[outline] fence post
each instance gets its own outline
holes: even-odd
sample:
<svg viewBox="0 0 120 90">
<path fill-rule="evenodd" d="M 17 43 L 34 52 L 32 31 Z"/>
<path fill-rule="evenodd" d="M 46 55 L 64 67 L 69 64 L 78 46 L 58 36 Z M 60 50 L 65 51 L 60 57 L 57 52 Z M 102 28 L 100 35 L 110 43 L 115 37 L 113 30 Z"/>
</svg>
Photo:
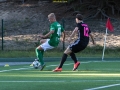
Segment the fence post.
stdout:
<svg viewBox="0 0 120 90">
<path fill-rule="evenodd" d="M 65 30 L 65 21 L 63 17 L 62 19 L 62 25 Z M 65 48 L 65 42 L 63 42 L 63 51 Z"/>
<path fill-rule="evenodd" d="M 3 49 L 3 18 L 2 21 L 2 28 L 1 26 L 2 32 L 2 51 Z"/>
</svg>

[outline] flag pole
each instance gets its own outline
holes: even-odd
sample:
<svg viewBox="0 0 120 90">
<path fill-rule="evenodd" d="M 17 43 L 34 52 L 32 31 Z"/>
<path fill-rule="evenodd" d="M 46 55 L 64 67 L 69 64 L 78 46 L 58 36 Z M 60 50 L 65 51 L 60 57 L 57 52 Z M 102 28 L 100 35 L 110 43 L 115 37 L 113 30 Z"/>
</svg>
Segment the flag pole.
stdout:
<svg viewBox="0 0 120 90">
<path fill-rule="evenodd" d="M 106 31 L 104 43 L 103 53 L 102 58 L 102 62 L 104 60 L 104 56 L 106 44 L 107 33 L 107 29 L 106 27 Z"/>
<path fill-rule="evenodd" d="M 108 17 L 106 24 L 106 31 L 104 43 L 103 53 L 102 58 L 102 62 L 104 60 L 104 56 L 106 44 L 107 32 L 107 30 L 113 31 L 114 30 L 111 22 L 110 23 L 110 19 Z"/>
</svg>

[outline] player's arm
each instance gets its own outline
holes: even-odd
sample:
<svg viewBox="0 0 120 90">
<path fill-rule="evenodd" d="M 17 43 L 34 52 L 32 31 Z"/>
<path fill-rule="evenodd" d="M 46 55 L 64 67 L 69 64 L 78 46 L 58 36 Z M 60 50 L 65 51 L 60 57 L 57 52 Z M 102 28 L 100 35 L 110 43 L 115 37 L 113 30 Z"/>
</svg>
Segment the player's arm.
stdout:
<svg viewBox="0 0 120 90">
<path fill-rule="evenodd" d="M 95 46 L 95 42 L 92 34 L 91 33 L 89 34 L 92 40 L 92 42 Z"/>
<path fill-rule="evenodd" d="M 62 40 L 64 43 L 65 39 L 65 31 L 63 31 L 62 34 Z"/>
<path fill-rule="evenodd" d="M 40 38 L 45 39 L 49 38 L 52 33 L 53 35 L 54 31 L 55 30 L 50 30 L 50 32 L 49 32 L 45 35 L 40 35 L 39 34 Z"/>
<path fill-rule="evenodd" d="M 68 39 L 69 43 L 71 40 L 71 39 L 75 34 L 78 30 L 78 26 L 77 28 L 76 26 L 72 33 Z"/>
<path fill-rule="evenodd" d="M 70 36 L 70 38 L 72 38 L 78 30 L 78 27 L 75 27 L 75 28 Z"/>
</svg>

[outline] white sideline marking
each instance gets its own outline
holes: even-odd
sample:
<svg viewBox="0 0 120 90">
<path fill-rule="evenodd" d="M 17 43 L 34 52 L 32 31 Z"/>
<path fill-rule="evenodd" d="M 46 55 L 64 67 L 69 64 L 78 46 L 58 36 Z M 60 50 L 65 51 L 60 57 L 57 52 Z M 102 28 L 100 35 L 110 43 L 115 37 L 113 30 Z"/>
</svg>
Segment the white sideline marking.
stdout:
<svg viewBox="0 0 120 90">
<path fill-rule="evenodd" d="M 44 80 L 43 81 L 41 80 L 41 81 L 0 81 L 0 82 L 21 82 L 22 83 L 22 82 L 28 82 L 29 83 L 29 82 L 43 82 L 44 83 L 44 82 L 68 82 L 67 80 L 59 80 L 57 81 L 56 80 L 54 81 L 52 80 L 52 81 L 44 81 Z M 69 82 L 101 82 L 102 81 L 103 82 L 103 81 L 120 81 L 120 80 L 79 80 L 79 81 L 78 80 L 72 80 L 72 81 L 69 81 Z M 85 90 L 96 90 L 96 89 L 92 88 L 91 89 L 85 89 Z M 118 86 L 116 84 L 114 86 Z M 106 86 L 102 86 L 102 87 L 106 87 Z M 99 89 L 101 89 L 100 87 Z M 109 87 L 110 87 L 110 84 Z M 120 84 L 119 84 L 120 85 Z M 113 86 L 113 85 L 112 85 Z M 108 87 L 108 86 L 107 86 Z"/>
<path fill-rule="evenodd" d="M 96 90 L 106 88 L 117 86 L 119 86 L 120 84 L 113 84 L 111 85 L 103 86 L 94 88 L 88 89 L 83 89 L 86 90 Z"/>
<path fill-rule="evenodd" d="M 14 71 L 21 70 L 30 69 L 34 67 L 29 67 L 27 68 L 21 68 L 15 69 L 3 70 L 0 71 L 1 72 Z M 114 62 L 112 61 L 88 61 L 86 62 L 82 62 L 80 63 L 84 63 L 97 62 Z M 46 67 L 57 66 L 59 65 L 48 65 L 50 66 L 46 66 Z M 68 64 L 63 64 L 66 65 L 72 65 L 74 63 L 70 63 Z"/>
<path fill-rule="evenodd" d="M 46 66 L 46 67 L 57 66 L 59 65 L 48 65 L 50 66 Z M 68 64 L 63 64 L 66 65 L 72 65 L 74 63 L 70 63 Z"/>
<path fill-rule="evenodd" d="M 68 64 L 63 64 L 66 65 L 73 65 L 75 63 L 70 63 Z M 57 66 L 59 65 L 48 65 L 50 66 L 46 66 L 46 67 Z M 87 61 L 89 62 L 80 62 L 83 63 L 90 63 L 92 61 Z"/>
<path fill-rule="evenodd" d="M 120 80 L 73 80 L 70 82 L 109 82 L 107 81 L 112 82 L 120 82 Z"/>
<path fill-rule="evenodd" d="M 28 68 L 21 68 L 15 69 L 3 70 L 0 71 L 1 72 L 13 71 L 22 70 L 24 70 L 29 69 L 34 67 L 30 67 Z"/>
<path fill-rule="evenodd" d="M 18 83 L 16 82 L 20 83 L 29 82 L 27 83 L 39 82 L 44 82 L 42 83 L 47 82 L 66 82 L 64 81 L 60 80 L 62 81 L 0 81 L 0 82 L 4 83 L 3 82 L 7 83 L 5 82 L 13 82 Z"/>
<path fill-rule="evenodd" d="M 24 70 L 33 68 L 34 67 L 29 67 L 27 68 L 23 68 L 13 69 L 5 70 L 1 70 L 0 72 L 3 72 L 14 71 Z M 50 66 L 46 66 L 46 67 L 57 66 L 59 65 L 48 65 Z M 87 61 L 89 62 L 80 62 L 83 63 L 90 63 L 92 61 Z M 70 63 L 68 64 L 63 64 L 66 65 L 72 65 L 74 63 Z"/>
</svg>

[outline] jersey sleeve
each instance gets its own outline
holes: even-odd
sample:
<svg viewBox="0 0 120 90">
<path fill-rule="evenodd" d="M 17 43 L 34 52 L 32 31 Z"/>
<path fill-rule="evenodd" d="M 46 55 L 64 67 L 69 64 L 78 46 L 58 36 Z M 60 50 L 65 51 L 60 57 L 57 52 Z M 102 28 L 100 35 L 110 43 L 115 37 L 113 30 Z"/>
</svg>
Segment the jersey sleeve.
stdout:
<svg viewBox="0 0 120 90">
<path fill-rule="evenodd" d="M 55 26 L 52 24 L 50 27 L 50 31 L 55 30 Z"/>
</svg>

